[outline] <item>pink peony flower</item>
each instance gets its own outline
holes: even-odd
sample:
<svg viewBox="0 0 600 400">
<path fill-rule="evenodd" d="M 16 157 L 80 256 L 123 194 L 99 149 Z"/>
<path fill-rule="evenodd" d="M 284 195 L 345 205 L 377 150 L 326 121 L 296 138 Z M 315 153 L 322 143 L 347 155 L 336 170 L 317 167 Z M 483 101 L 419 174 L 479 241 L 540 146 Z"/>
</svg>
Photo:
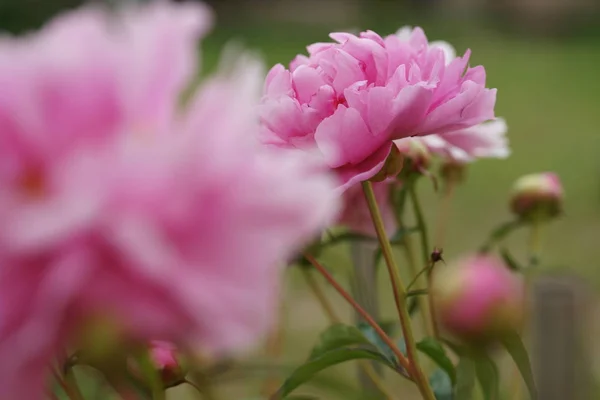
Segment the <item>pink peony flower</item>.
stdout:
<svg viewBox="0 0 600 400">
<path fill-rule="evenodd" d="M 338 222 L 352 231 L 360 234 L 375 236 L 376 232 L 366 200 L 361 186 L 356 184 L 343 193 L 343 202 L 344 206 Z M 395 213 L 393 206 L 390 199 L 390 191 L 400 183 L 392 179 L 387 180 L 373 183 L 373 188 L 375 195 L 384 223 L 386 231 L 389 236 L 393 235 L 397 228 Z"/>
<path fill-rule="evenodd" d="M 50 366 L 86 326 L 99 318 L 116 324 L 129 340 L 166 340 L 183 349 L 217 355 L 247 347 L 269 327 L 281 264 L 336 216 L 335 183 L 324 173 L 322 165 L 306 155 L 271 151 L 255 142 L 255 102 L 262 82 L 260 65 L 252 59 L 238 61 L 239 68 L 205 83 L 184 112 L 176 109 L 177 96 L 194 71 L 196 39 L 206 30 L 209 15 L 198 5 L 171 5 L 162 2 L 148 7 L 131 9 L 114 18 L 101 10 L 83 9 L 58 18 L 36 34 L 23 38 L 6 38 L 0 41 L 0 144 L 0 360 L 0 399 L 42 399 Z"/>
<path fill-rule="evenodd" d="M 501 118 L 500 118 L 468 128 L 442 134 L 437 134 L 420 137 L 400 139 L 394 142 L 401 152 L 409 146 L 409 143 L 418 143 L 422 146 L 426 147 L 430 152 L 439 156 L 445 161 L 457 163 L 468 163 L 480 158 L 505 158 L 509 156 L 510 152 L 506 136 L 507 126 L 505 120 Z"/>
<path fill-rule="evenodd" d="M 497 259 L 485 256 L 469 257 L 448 266 L 439 268 L 435 271 L 432 286 L 433 299 L 438 316 L 446 329 L 457 336 L 470 341 L 484 341 L 492 340 L 507 331 L 517 329 L 521 324 L 524 314 L 524 288 L 522 279 L 510 271 Z"/>
<path fill-rule="evenodd" d="M 435 133 L 439 134 L 471 127 L 494 117 L 495 89 L 485 89 L 485 69 L 481 66 L 468 69 L 469 51 L 462 57 L 450 57 L 447 46 L 439 43 L 429 43 L 420 27 L 383 38 L 370 30 L 357 36 L 347 33 L 334 33 L 330 35 L 337 43 L 317 43 L 308 47 L 309 57 L 300 55 L 291 62 L 289 70 L 279 64 L 273 67 L 266 78 L 263 100 L 260 107 L 262 124 L 261 141 L 279 147 L 306 149 L 316 146 L 327 164 L 339 175 L 343 183 L 342 190 L 357 182 L 371 179 L 381 168 L 392 147 L 392 140 Z"/>
</svg>

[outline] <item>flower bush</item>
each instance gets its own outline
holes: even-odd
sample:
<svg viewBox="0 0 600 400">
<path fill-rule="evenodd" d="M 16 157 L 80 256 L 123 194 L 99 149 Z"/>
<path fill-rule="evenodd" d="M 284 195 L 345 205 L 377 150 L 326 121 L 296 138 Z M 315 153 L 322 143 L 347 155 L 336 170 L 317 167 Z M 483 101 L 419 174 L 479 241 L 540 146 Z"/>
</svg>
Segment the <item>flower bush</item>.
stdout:
<svg viewBox="0 0 600 400">
<path fill-rule="evenodd" d="M 163 399 L 172 387 L 189 383 L 206 398 L 215 398 L 216 379 L 230 370 L 252 368 L 237 361 L 266 339 L 268 359 L 280 357 L 283 293 L 282 277 L 289 269 L 298 267 L 331 322 L 306 362 L 266 379 L 263 396 L 282 400 L 327 367 L 355 359 L 378 392 L 392 399 L 386 380 L 366 359 L 391 369 L 390 380 L 402 377 L 427 400 L 451 398 L 459 387 L 469 396 L 477 376 L 488 398 L 498 398 L 499 376 L 488 373 L 501 346 L 514 358 L 533 399 L 537 393 L 527 354 L 519 337 L 528 315 L 526 300 L 530 279 L 522 280 L 519 273 L 533 274 L 540 263 L 539 229 L 562 212 L 564 196 L 559 178 L 551 172 L 518 178 L 508 201 L 515 218 L 503 223 L 463 259 L 445 265 L 443 248 L 452 197 L 472 163 L 482 158 L 504 159 L 509 156 L 506 120 L 495 117 L 496 90 L 487 88 L 484 66 L 469 67 L 470 50 L 460 58 L 447 42 L 429 42 L 421 28 L 403 28 L 392 35 L 331 33 L 334 42 L 311 44 L 286 67 L 278 63 L 266 75 L 257 56 L 239 49 L 224 53 L 222 64 L 182 102 L 182 97 L 198 72 L 197 43 L 212 26 L 212 12 L 201 4 L 174 4 L 158 1 L 112 10 L 89 6 L 60 15 L 33 34 L 0 39 L 0 399 L 19 400 L 92 398 L 83 382 L 99 380 L 124 399 Z M 344 241 L 359 250 L 358 241 L 368 241 L 375 250 L 354 267 L 351 296 L 339 276 L 328 251 Z M 519 262 L 504 248 L 495 256 L 498 244 L 517 228 L 528 228 L 532 235 L 528 263 Z M 419 201 L 418 183 L 429 178 L 441 198 L 434 235 L 429 235 L 427 209 Z M 314 274 L 319 274 L 360 317 L 361 324 L 344 323 Z M 384 290 L 391 290 L 396 320 L 385 326 L 376 314 Z M 465 379 L 457 369 L 470 362 L 478 372 Z M 432 359 L 435 369 L 423 363 L 419 351 Z M 383 273 L 390 288 L 376 285 Z M 416 326 L 416 312 L 424 326 Z"/>
</svg>

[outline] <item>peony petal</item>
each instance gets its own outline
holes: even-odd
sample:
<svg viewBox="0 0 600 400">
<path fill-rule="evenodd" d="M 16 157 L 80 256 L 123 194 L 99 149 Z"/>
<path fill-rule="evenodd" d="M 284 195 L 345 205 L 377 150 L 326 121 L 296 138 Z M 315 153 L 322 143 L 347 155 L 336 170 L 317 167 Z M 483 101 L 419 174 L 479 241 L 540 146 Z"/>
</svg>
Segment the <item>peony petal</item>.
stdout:
<svg viewBox="0 0 600 400">
<path fill-rule="evenodd" d="M 376 175 L 381 169 L 383 167 L 392 147 L 392 142 L 391 142 L 385 144 L 371 154 L 367 159 L 363 160 L 360 164 L 354 165 L 349 164 L 336 169 L 337 174 L 342 184 L 336 189 L 336 193 L 341 194 L 353 186 L 369 179 Z"/>
<path fill-rule="evenodd" d="M 416 130 L 418 135 L 423 135 L 431 133 L 442 133 L 460 129 L 475 125 L 484 121 L 494 118 L 494 109 L 496 94 L 496 89 L 487 89 L 471 81 L 467 81 L 462 86 L 460 93 L 451 99 L 429 112 L 424 121 Z"/>
<path fill-rule="evenodd" d="M 270 70 L 267 76 L 265 83 L 265 93 L 270 96 L 294 96 L 294 91 L 292 87 L 291 73 L 284 68 L 282 64 L 277 64 Z"/>
<path fill-rule="evenodd" d="M 180 94 L 195 74 L 197 61 L 196 48 L 198 39 L 206 33 L 212 24 L 212 14 L 207 7 L 200 3 L 187 3 L 174 6 L 158 2 L 142 10 L 135 8 L 126 13 L 122 20 L 126 41 L 121 42 L 125 67 L 122 71 L 121 81 L 123 104 L 132 119 L 145 128 L 149 126 L 164 128 L 172 120 Z"/>
<path fill-rule="evenodd" d="M 385 138 L 377 137 L 373 136 L 366 124 L 360 115 L 356 110 L 340 105 L 334 114 L 330 117 L 325 119 L 319 126 L 315 134 L 315 140 L 319 149 L 323 154 L 328 165 L 333 168 L 338 168 L 348 163 L 357 164 L 366 159 L 370 154 L 381 146 L 385 142 Z"/>
<path fill-rule="evenodd" d="M 392 139 L 397 139 L 409 136 L 414 135 L 416 129 L 419 124 L 426 116 L 427 111 L 434 94 L 433 88 L 423 85 L 416 85 L 403 88 L 392 102 L 392 107 L 394 118 L 390 125 L 392 132 Z"/>
<path fill-rule="evenodd" d="M 308 103 L 317 93 L 320 88 L 324 85 L 324 81 L 318 71 L 305 65 L 302 65 L 295 69 L 292 74 L 292 82 L 298 101 L 302 103 Z"/>
</svg>

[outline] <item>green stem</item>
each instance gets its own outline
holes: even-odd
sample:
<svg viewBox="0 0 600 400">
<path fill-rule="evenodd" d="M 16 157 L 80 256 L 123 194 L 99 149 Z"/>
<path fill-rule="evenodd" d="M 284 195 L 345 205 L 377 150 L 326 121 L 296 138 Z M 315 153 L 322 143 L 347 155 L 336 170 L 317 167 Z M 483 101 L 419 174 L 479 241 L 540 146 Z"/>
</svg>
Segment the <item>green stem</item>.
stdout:
<svg viewBox="0 0 600 400">
<path fill-rule="evenodd" d="M 413 209 L 420 235 L 423 261 L 425 266 L 429 264 L 430 254 L 431 249 L 429 245 L 429 241 L 428 236 L 427 227 L 424 216 L 417 194 L 415 187 L 415 181 L 408 188 L 409 194 L 413 207 Z"/>
<path fill-rule="evenodd" d="M 538 265 L 540 261 L 541 252 L 542 246 L 542 234 L 543 222 L 535 218 L 531 223 L 530 227 L 529 250 L 529 261 L 530 267 L 534 267 Z"/>
<path fill-rule="evenodd" d="M 437 219 L 436 228 L 434 235 L 434 246 L 438 248 L 442 248 L 443 246 L 450 215 L 452 199 L 453 198 L 454 190 L 456 185 L 456 181 L 452 179 L 449 179 L 446 184 L 446 187 L 442 198 L 439 204 Z"/>
<path fill-rule="evenodd" d="M 329 301 L 316 280 L 309 270 L 303 267 L 302 272 L 304 277 L 308 285 L 318 302 L 321 308 L 324 312 L 332 324 L 340 323 L 341 319 L 337 315 L 332 305 Z"/>
<path fill-rule="evenodd" d="M 431 257 L 430 252 L 433 250 L 430 248 L 426 221 L 419 201 L 416 189 L 416 182 L 412 182 L 408 187 L 409 196 L 410 196 L 413 207 L 413 211 L 415 216 L 420 235 L 423 261 L 423 265 L 427 271 L 427 285 L 430 289 L 432 281 L 432 271 L 435 264 L 430 261 Z M 429 317 L 431 322 L 433 334 L 434 337 L 439 337 L 439 332 L 433 298 L 430 291 L 428 304 L 429 308 Z"/>
<path fill-rule="evenodd" d="M 196 382 L 194 382 L 187 380 L 187 383 L 195 388 L 199 392 L 203 399 L 208 400 L 219 400 L 219 397 L 214 389 L 210 383 L 208 377 L 203 373 L 196 371 L 192 375 Z"/>
<path fill-rule="evenodd" d="M 482 253 L 486 253 L 490 252 L 495 245 L 506 237 L 515 230 L 524 225 L 523 221 L 519 220 L 513 220 L 504 223 L 495 228 L 490 234 L 486 242 L 480 247 L 479 252 Z"/>
<path fill-rule="evenodd" d="M 418 281 L 422 271 L 419 271 L 417 260 L 415 253 L 413 237 L 405 233 L 400 240 L 404 248 L 404 254 L 409 267 L 409 271 L 413 280 L 406 289 L 407 292 L 411 286 Z M 394 215 L 396 223 L 399 229 L 405 229 L 403 222 L 403 218 L 405 202 L 407 195 L 406 185 L 402 190 L 398 191 L 393 188 L 390 192 L 390 203 L 394 205 Z M 430 318 L 425 313 L 421 313 L 421 319 L 423 327 L 423 331 L 429 336 L 433 336 L 434 332 L 433 328 L 433 324 Z M 428 309 L 428 297 L 421 296 L 417 298 L 416 303 L 419 309 L 424 310 Z"/>
<path fill-rule="evenodd" d="M 386 264 L 394 292 L 394 296 L 407 350 L 407 356 L 410 362 L 410 372 L 424 399 L 429 400 L 435 400 L 434 396 L 428 381 L 424 375 L 419 363 L 415 340 L 413 334 L 410 317 L 406 305 L 406 293 L 400 276 L 399 269 L 394 260 L 392 248 L 386 233 L 380 211 L 378 207 L 371 183 L 367 181 L 362 183 L 363 189 Z"/>
<path fill-rule="evenodd" d="M 331 324 L 341 323 L 341 319 L 337 315 L 334 310 L 334 308 L 327 298 L 314 276 L 307 269 L 303 269 L 303 274 L 309 287 L 318 301 L 322 309 L 327 316 Z M 360 367 L 368 378 L 372 381 L 373 384 L 387 400 L 393 400 L 394 398 L 391 393 L 391 391 L 387 389 L 384 383 L 371 363 L 367 362 L 359 362 Z"/>
<path fill-rule="evenodd" d="M 85 400 L 82 394 L 71 367 L 64 373 L 64 380 L 66 384 L 70 390 L 70 396 L 72 396 L 73 400 Z"/>
<path fill-rule="evenodd" d="M 429 265 L 419 271 L 414 277 L 412 281 L 407 285 L 406 290 L 409 291 L 417 282 L 420 277 L 425 273 L 429 271 L 430 267 Z"/>
</svg>

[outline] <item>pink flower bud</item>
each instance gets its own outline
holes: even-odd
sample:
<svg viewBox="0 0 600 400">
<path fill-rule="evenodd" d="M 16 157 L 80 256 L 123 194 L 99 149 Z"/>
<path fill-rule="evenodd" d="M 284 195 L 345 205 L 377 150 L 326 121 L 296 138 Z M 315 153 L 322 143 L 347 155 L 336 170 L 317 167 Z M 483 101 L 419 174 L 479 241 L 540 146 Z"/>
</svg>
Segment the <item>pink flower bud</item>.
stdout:
<svg viewBox="0 0 600 400">
<path fill-rule="evenodd" d="M 168 342 L 155 340 L 150 343 L 150 353 L 151 359 L 158 371 L 166 387 L 172 386 L 181 382 L 185 376 L 185 372 L 178 358 L 176 347 L 172 343 Z"/>
<path fill-rule="evenodd" d="M 563 194 L 563 189 L 560 181 L 557 175 L 553 173 L 542 173 L 526 175 L 518 179 L 513 186 L 511 200 L 511 208 L 513 212 L 523 219 L 549 219 L 555 217 L 560 214 L 562 208 Z"/>
<path fill-rule="evenodd" d="M 517 329 L 522 323 L 524 316 L 524 287 L 521 278 L 506 268 L 499 260 L 486 256 L 474 256 L 445 267 L 438 267 L 434 275 L 431 289 L 435 308 L 441 323 L 449 332 L 466 341 L 484 343 L 492 341 L 508 331 Z"/>
</svg>

